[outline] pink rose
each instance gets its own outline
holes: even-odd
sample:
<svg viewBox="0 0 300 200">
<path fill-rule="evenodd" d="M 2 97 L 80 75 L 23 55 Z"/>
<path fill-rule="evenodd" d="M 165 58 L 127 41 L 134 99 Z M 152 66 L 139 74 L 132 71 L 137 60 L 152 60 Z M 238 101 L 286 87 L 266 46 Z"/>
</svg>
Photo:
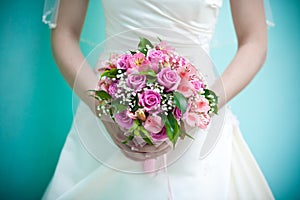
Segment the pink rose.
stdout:
<svg viewBox="0 0 300 200">
<path fill-rule="evenodd" d="M 109 85 L 108 90 L 109 95 L 113 97 L 114 99 L 115 97 L 116 92 L 117 94 L 117 84 L 118 83 L 114 82 L 113 83 Z"/>
<path fill-rule="evenodd" d="M 181 118 L 182 114 L 181 110 L 176 106 L 173 111 L 174 117 L 178 120 Z"/>
<path fill-rule="evenodd" d="M 180 78 L 177 73 L 169 68 L 163 68 L 157 75 L 157 81 L 168 90 L 171 91 L 176 90 L 179 84 L 181 79 Z"/>
<path fill-rule="evenodd" d="M 159 63 L 162 63 L 165 59 L 166 55 L 160 50 L 150 49 L 149 51 L 148 49 L 147 55 L 147 59 L 151 62 L 152 70 L 154 70 L 157 74 L 159 70 Z"/>
<path fill-rule="evenodd" d="M 206 98 L 202 97 L 201 97 L 197 99 L 196 99 L 194 103 L 193 111 L 203 113 L 207 113 L 210 109 L 209 102 Z"/>
<path fill-rule="evenodd" d="M 143 91 L 140 95 L 139 93 L 139 105 L 144 107 L 145 110 L 148 111 L 154 112 L 157 111 L 160 105 L 161 99 L 161 97 L 159 93 L 152 90 L 145 90 L 147 91 Z"/>
<path fill-rule="evenodd" d="M 133 91 L 137 91 L 143 89 L 146 85 L 146 75 L 134 74 L 129 74 L 126 81 L 127 86 L 133 89 L 135 90 Z"/>
<path fill-rule="evenodd" d="M 181 93 L 186 97 L 188 98 L 189 97 L 193 95 L 194 94 L 193 89 L 194 87 L 191 82 L 185 79 L 181 79 L 181 81 L 177 89 L 177 91 Z"/>
<path fill-rule="evenodd" d="M 153 142 L 163 141 L 167 139 L 167 135 L 165 126 L 163 126 L 163 127 L 159 133 L 155 134 L 151 134 L 151 139 L 152 137 Z"/>
<path fill-rule="evenodd" d="M 118 125 L 126 129 L 130 129 L 132 127 L 133 123 L 133 119 L 131 118 L 127 115 L 127 111 L 125 110 L 122 111 L 116 114 L 114 114 L 115 121 L 116 121 Z"/>
<path fill-rule="evenodd" d="M 152 115 L 148 116 L 146 120 L 143 125 L 144 125 L 144 128 L 150 133 L 155 133 L 155 134 L 159 133 L 162 129 L 164 125 L 162 121 L 161 117 L 160 117 L 156 115 Z"/>
<path fill-rule="evenodd" d="M 128 69 L 129 67 L 129 61 L 132 56 L 133 55 L 127 54 L 122 55 L 117 61 L 117 65 L 116 63 L 117 66 L 117 69 Z"/>
<path fill-rule="evenodd" d="M 201 92 L 204 88 L 205 86 L 203 82 L 199 80 L 192 80 L 191 82 L 194 87 L 194 88 L 197 92 Z"/>
</svg>

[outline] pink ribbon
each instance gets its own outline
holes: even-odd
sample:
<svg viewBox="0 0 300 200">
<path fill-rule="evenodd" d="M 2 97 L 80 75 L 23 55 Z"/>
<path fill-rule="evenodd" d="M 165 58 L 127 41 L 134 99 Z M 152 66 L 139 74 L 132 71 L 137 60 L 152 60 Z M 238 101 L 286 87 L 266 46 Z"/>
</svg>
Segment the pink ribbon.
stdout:
<svg viewBox="0 0 300 200">
<path fill-rule="evenodd" d="M 155 169 L 163 169 L 166 175 L 167 179 L 168 188 L 168 192 L 169 200 L 173 200 L 172 190 L 170 182 L 170 179 L 167 170 L 167 156 L 166 154 L 163 155 L 163 159 L 158 158 L 156 159 L 148 159 L 144 161 L 144 170 L 146 173 L 150 173 L 155 176 L 158 171 Z"/>
</svg>

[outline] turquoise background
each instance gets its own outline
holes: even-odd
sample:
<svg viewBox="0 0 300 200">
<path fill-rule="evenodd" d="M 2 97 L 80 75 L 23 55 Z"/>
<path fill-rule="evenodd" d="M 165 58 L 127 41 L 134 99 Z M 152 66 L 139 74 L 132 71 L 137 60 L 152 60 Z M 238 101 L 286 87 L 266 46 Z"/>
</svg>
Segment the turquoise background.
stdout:
<svg viewBox="0 0 300 200">
<path fill-rule="evenodd" d="M 72 122 L 72 92 L 62 78 L 51 56 L 50 39 L 50 31 L 41 21 L 43 6 L 43 1 L 2 0 L 0 4 L 0 64 L 0 108 L 1 112 L 0 123 L 0 199 L 39 199 L 43 193 L 53 174 L 59 155 Z M 277 199 L 300 199 L 300 161 L 299 148 L 300 136 L 299 116 L 300 106 L 299 85 L 300 43 L 299 39 L 300 22 L 300 0 L 295 0 L 289 1 L 273 1 L 272 6 L 276 27 L 269 30 L 269 48 L 268 57 L 265 65 L 248 87 L 230 103 L 240 122 L 241 129 L 247 142 L 266 177 Z M 103 13 L 100 1 L 92 0 L 90 4 L 87 22 L 84 28 L 83 38 L 89 38 L 94 44 L 104 39 L 103 26 L 104 28 Z M 219 69 L 223 70 L 234 54 L 235 46 L 231 44 L 223 44 L 220 40 L 220 45 L 212 50 L 212 56 Z M 230 19 L 228 3 L 225 4 L 221 11 L 221 15 L 217 28 L 217 34 L 225 38 L 233 24 L 226 19 Z M 86 55 L 93 47 L 82 41 L 82 49 Z"/>
</svg>

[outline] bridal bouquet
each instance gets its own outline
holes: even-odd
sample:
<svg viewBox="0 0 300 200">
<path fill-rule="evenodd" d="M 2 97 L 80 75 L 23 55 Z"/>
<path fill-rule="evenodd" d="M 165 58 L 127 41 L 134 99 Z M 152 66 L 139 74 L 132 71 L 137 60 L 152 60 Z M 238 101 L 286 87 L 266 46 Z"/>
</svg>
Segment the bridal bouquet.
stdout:
<svg viewBox="0 0 300 200">
<path fill-rule="evenodd" d="M 154 45 L 147 38 L 141 38 L 137 49 L 120 55 L 111 55 L 109 59 L 99 69 L 100 76 L 97 89 L 93 90 L 93 95 L 99 102 L 98 110 L 100 111 L 100 116 L 103 114 L 109 115 L 121 128 L 127 138 L 123 143 L 131 141 L 136 145 L 142 146 L 146 144 L 153 145 L 169 139 L 175 145 L 179 137 L 190 136 L 186 132 L 185 126 L 196 127 L 203 129 L 207 128 L 210 122 L 210 113 L 218 113 L 217 105 L 218 99 L 214 92 L 208 89 L 204 79 L 193 64 L 185 58 L 181 56 L 171 47 L 159 39 L 159 43 Z"/>
</svg>

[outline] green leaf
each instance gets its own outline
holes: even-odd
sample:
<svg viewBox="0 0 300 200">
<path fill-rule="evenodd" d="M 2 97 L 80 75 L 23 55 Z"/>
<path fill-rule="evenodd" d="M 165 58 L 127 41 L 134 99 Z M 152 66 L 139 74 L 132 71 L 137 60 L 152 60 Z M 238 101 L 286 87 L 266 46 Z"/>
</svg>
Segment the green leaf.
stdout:
<svg viewBox="0 0 300 200">
<path fill-rule="evenodd" d="M 138 52 L 130 50 L 130 53 L 133 55 L 137 53 Z"/>
<path fill-rule="evenodd" d="M 154 70 L 148 70 L 146 71 L 142 71 L 138 73 L 144 75 L 145 75 L 153 77 L 156 77 L 156 74 Z"/>
<path fill-rule="evenodd" d="M 210 105 L 211 107 L 212 110 L 213 108 L 213 113 L 218 114 L 218 97 L 213 91 L 208 89 L 204 89 L 204 95 L 206 99 L 208 99 Z M 211 106 L 213 104 L 215 105 Z"/>
<path fill-rule="evenodd" d="M 186 132 L 184 126 L 185 126 L 183 121 L 181 119 L 180 121 L 180 138 L 183 139 L 184 139 L 185 136 L 189 137 L 189 138 L 194 140 L 194 138 Z"/>
<path fill-rule="evenodd" d="M 153 142 L 150 140 L 152 139 L 150 139 L 146 137 L 147 138 L 143 138 L 143 139 L 147 144 L 152 145 L 153 145 Z"/>
<path fill-rule="evenodd" d="M 116 99 L 111 102 L 111 106 L 114 108 L 116 113 L 118 113 L 122 111 L 127 109 L 127 106 L 123 104 L 118 103 L 121 101 L 118 99 Z"/>
<path fill-rule="evenodd" d="M 111 119 L 115 122 L 115 119 L 113 113 L 113 111 L 110 107 L 109 111 Z"/>
<path fill-rule="evenodd" d="M 163 119 L 165 124 L 167 135 L 169 139 L 173 144 L 173 147 L 175 147 L 175 145 L 179 137 L 180 133 L 180 128 L 177 121 L 174 116 L 170 111 L 167 116 L 163 117 Z"/>
<path fill-rule="evenodd" d="M 157 81 L 157 79 L 155 78 L 147 78 L 147 83 L 153 83 Z"/>
<path fill-rule="evenodd" d="M 126 144 L 127 144 L 129 140 L 130 141 L 133 140 L 134 136 L 133 135 L 129 135 L 126 139 L 126 140 L 121 143 Z"/>
<path fill-rule="evenodd" d="M 116 78 L 116 76 L 118 73 L 118 69 L 114 68 L 113 68 L 109 70 L 105 70 L 100 76 L 100 79 L 103 77 Z"/>
<path fill-rule="evenodd" d="M 182 94 L 178 92 L 175 91 L 174 94 L 174 100 L 175 104 L 181 111 L 182 115 L 186 112 L 188 105 L 188 101 L 186 97 Z"/>
<path fill-rule="evenodd" d="M 133 126 L 128 130 L 127 131 L 128 133 L 132 132 L 138 128 L 140 124 L 139 121 L 140 120 L 134 120 Z"/>
<path fill-rule="evenodd" d="M 148 46 L 152 48 L 153 48 L 153 45 L 152 44 L 148 39 L 144 38 L 140 38 L 140 40 L 138 46 L 138 50 L 142 53 L 146 55 L 148 50 L 147 47 Z"/>
<path fill-rule="evenodd" d="M 149 133 L 144 127 L 140 126 L 140 131 L 147 137 L 143 137 L 144 141 L 146 141 L 148 144 L 153 145 L 152 139 Z"/>
<path fill-rule="evenodd" d="M 137 94 L 134 98 L 134 107 L 133 107 L 131 112 L 133 112 L 133 113 L 137 111 L 140 107 L 138 104 L 138 97 Z"/>
<path fill-rule="evenodd" d="M 96 96 L 97 96 L 102 100 L 109 100 L 113 98 L 106 92 L 102 90 L 98 91 L 94 91 Z"/>
</svg>

